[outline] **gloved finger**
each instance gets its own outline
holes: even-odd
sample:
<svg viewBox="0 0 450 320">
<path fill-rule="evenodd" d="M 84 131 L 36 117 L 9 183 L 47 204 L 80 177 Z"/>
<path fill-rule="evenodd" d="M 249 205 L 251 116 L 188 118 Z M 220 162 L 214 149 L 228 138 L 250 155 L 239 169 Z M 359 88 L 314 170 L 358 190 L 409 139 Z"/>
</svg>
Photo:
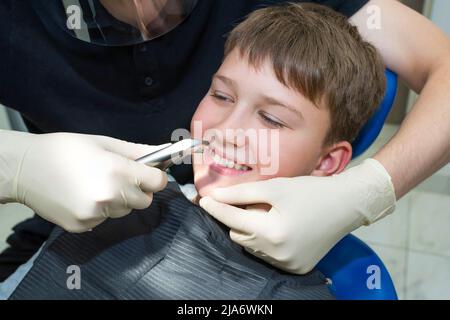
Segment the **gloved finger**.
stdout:
<svg viewBox="0 0 450 320">
<path fill-rule="evenodd" d="M 124 203 L 127 208 L 140 210 L 148 208 L 150 206 L 153 199 L 153 194 L 151 193 L 145 193 L 140 189 L 137 187 L 133 188 L 131 188 L 127 189 L 122 192 L 122 197 L 125 202 Z"/>
<path fill-rule="evenodd" d="M 229 227 L 233 230 L 245 234 L 249 234 L 249 235 L 257 233 L 260 229 L 260 225 L 265 216 L 260 214 L 254 213 L 223 203 L 216 201 L 209 197 L 204 197 L 199 202 L 200 206 L 204 209 L 211 215 L 218 220 Z"/>
<path fill-rule="evenodd" d="M 286 267 L 278 261 L 272 257 L 257 249 L 252 247 L 244 247 L 245 250 L 256 257 L 272 265 L 281 270 L 288 272 L 294 273 L 293 271 Z"/>
<path fill-rule="evenodd" d="M 67 221 L 58 224 L 62 227 L 62 228 L 68 232 L 73 233 L 81 233 L 86 232 L 91 230 L 106 220 L 106 218 L 104 217 L 97 217 L 90 219 L 81 221 L 77 220 Z"/>
<path fill-rule="evenodd" d="M 153 145 L 139 144 L 125 141 L 105 136 L 96 136 L 96 139 L 101 142 L 105 149 L 109 151 L 123 156 L 131 160 L 135 160 L 147 154 L 155 151 L 170 145 L 170 143 L 155 146 Z"/>
<path fill-rule="evenodd" d="M 103 215 L 109 218 L 115 219 L 123 217 L 131 213 L 132 209 L 127 206 L 122 205 L 124 204 L 119 204 L 113 205 L 115 204 L 111 204 L 103 208 Z"/>
<path fill-rule="evenodd" d="M 91 218 L 84 218 L 92 215 L 81 215 L 77 216 L 69 214 L 67 212 L 59 215 L 54 215 L 46 216 L 46 220 L 54 224 L 59 226 L 65 230 L 71 233 L 81 233 L 89 230 L 105 220 L 106 218 L 102 216 L 99 216 Z M 41 216 L 44 216 L 39 210 L 35 210 L 35 213 Z"/>
<path fill-rule="evenodd" d="M 225 203 L 238 205 L 243 204 L 247 204 L 266 203 L 271 204 L 272 196 L 276 188 L 274 188 L 272 180 L 266 180 L 262 181 L 252 182 L 247 183 L 237 184 L 229 187 L 223 188 L 217 188 L 212 192 L 211 197 L 218 201 Z"/>
<path fill-rule="evenodd" d="M 257 247 L 256 237 L 255 235 L 251 235 L 245 234 L 232 230 L 230 230 L 230 238 L 236 243 L 243 247 L 246 251 L 255 256 L 268 262 L 272 261 L 270 257 L 259 249 Z"/>
<path fill-rule="evenodd" d="M 241 233 L 241 232 L 234 230 L 230 230 L 229 234 L 232 241 L 233 241 L 241 246 L 246 248 L 252 246 L 252 243 L 256 238 L 254 234 Z"/>
<path fill-rule="evenodd" d="M 166 187 L 168 180 L 167 174 L 163 171 L 156 168 L 151 167 L 129 160 L 128 163 L 130 177 L 135 184 L 137 186 L 144 192 L 156 192 L 160 191 Z"/>
</svg>

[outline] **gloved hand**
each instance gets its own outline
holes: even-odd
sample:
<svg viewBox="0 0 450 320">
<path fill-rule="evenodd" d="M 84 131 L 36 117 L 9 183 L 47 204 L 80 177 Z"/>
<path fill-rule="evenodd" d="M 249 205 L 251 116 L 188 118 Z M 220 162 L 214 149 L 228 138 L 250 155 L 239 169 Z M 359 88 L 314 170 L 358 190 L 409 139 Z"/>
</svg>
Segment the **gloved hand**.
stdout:
<svg viewBox="0 0 450 320">
<path fill-rule="evenodd" d="M 393 186 L 389 174 L 379 162 L 373 159 L 368 159 L 361 164 L 336 175 L 328 177 L 317 177 L 309 176 L 290 178 L 281 178 L 242 184 L 214 190 L 211 196 L 200 199 L 200 205 L 214 217 L 231 228 L 230 235 L 233 241 L 244 247 L 252 254 L 281 269 L 292 273 L 303 274 L 309 272 L 341 238 L 362 225 L 367 225 L 394 211 L 396 199 Z M 244 205 L 266 203 L 271 205 L 269 212 L 251 206 L 244 210 L 228 204 Z"/>
<path fill-rule="evenodd" d="M 83 232 L 91 229 L 108 218 L 117 218 L 126 215 L 133 209 L 144 209 L 152 203 L 152 193 L 164 188 L 167 182 L 167 175 L 160 170 L 137 163 L 133 160 L 160 147 L 135 144 L 103 136 L 62 133 L 44 134 L 40 135 L 2 130 L 0 134 L 0 203 L 19 202 L 29 207 L 42 217 L 71 232 Z"/>
</svg>

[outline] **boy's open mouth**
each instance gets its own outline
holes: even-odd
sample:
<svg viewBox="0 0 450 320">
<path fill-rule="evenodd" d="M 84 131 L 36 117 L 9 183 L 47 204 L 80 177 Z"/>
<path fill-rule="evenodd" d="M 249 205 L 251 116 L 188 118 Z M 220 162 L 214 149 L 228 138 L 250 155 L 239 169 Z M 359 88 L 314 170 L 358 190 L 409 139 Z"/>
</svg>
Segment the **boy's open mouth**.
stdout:
<svg viewBox="0 0 450 320">
<path fill-rule="evenodd" d="M 219 154 L 216 150 L 212 148 L 208 148 L 208 153 L 207 151 L 208 156 L 211 160 L 209 164 L 210 169 L 219 173 L 223 175 L 237 175 L 241 174 L 246 173 L 252 170 L 252 168 L 248 166 L 243 164 L 239 164 L 232 160 L 224 158 L 223 156 Z"/>
</svg>

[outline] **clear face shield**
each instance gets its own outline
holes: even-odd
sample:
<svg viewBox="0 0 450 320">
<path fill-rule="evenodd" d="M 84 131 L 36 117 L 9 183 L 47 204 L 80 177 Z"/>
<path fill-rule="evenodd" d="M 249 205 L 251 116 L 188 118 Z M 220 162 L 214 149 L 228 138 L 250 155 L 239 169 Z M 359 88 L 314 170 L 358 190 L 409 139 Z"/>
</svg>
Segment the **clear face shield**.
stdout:
<svg viewBox="0 0 450 320">
<path fill-rule="evenodd" d="M 52 1 L 41 1 L 41 5 L 50 16 L 58 25 L 75 38 L 89 43 L 106 46 L 120 46 L 137 44 L 160 37 L 175 28 L 186 19 L 196 6 L 198 0 L 68 0 Z"/>
</svg>

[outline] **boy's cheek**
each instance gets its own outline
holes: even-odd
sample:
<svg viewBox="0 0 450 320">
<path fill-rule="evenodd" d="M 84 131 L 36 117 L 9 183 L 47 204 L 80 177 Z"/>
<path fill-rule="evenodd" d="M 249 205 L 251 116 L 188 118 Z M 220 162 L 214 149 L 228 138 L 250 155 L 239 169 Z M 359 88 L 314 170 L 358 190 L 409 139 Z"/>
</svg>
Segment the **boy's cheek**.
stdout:
<svg viewBox="0 0 450 320">
<path fill-rule="evenodd" d="M 202 140 L 204 137 L 205 133 L 212 125 L 211 120 L 211 116 L 207 114 L 197 114 L 192 118 L 190 130 L 191 132 L 191 136 L 196 139 Z"/>
<path fill-rule="evenodd" d="M 196 138 L 198 139 L 201 134 L 200 130 L 199 125 L 203 125 L 203 121 L 199 117 L 194 114 L 194 116 L 191 121 L 190 128 L 190 130 L 192 138 Z"/>
<path fill-rule="evenodd" d="M 200 103 L 197 108 L 191 120 L 191 131 L 192 135 L 196 134 L 197 138 L 201 138 L 203 131 L 211 125 L 214 118 L 215 113 L 214 109 L 214 105 L 208 102 L 206 96 Z"/>
<path fill-rule="evenodd" d="M 280 159 L 278 176 L 289 177 L 303 176 L 310 175 L 314 169 L 316 165 L 319 156 L 315 155 L 320 153 L 312 148 L 305 148 L 303 151 L 295 152 L 289 155 L 285 155 Z"/>
</svg>

